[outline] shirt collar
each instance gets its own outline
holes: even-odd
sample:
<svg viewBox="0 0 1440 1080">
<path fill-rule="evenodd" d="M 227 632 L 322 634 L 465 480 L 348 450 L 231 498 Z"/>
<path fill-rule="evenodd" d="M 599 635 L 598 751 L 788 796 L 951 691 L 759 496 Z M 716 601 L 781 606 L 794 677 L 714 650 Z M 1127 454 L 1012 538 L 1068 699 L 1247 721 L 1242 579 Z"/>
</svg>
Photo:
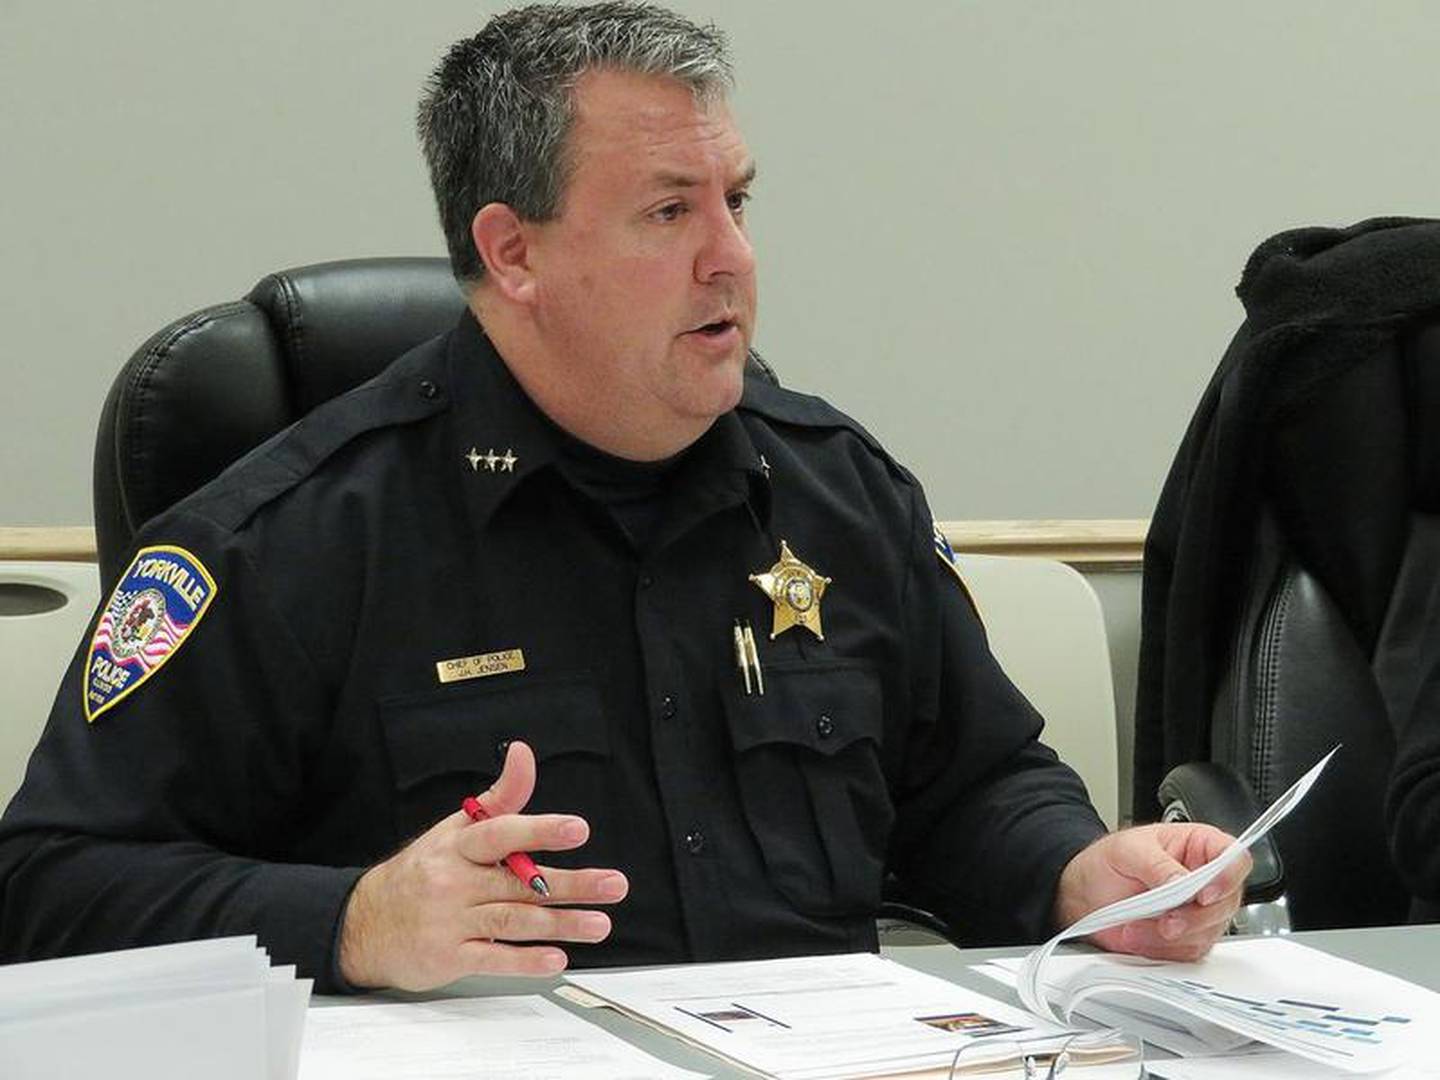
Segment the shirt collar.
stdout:
<svg viewBox="0 0 1440 1080">
<path fill-rule="evenodd" d="M 528 397 L 472 313 L 466 309 L 450 337 L 447 359 L 449 384 L 455 388 L 449 440 L 463 485 L 473 494 L 467 501 L 476 513 L 476 526 L 482 533 L 492 514 L 516 488 L 563 457 L 565 435 Z M 745 500 L 763 524 L 769 517 L 769 483 L 752 439 L 733 409 L 719 417 L 686 454 L 677 471 L 705 502 Z"/>
</svg>

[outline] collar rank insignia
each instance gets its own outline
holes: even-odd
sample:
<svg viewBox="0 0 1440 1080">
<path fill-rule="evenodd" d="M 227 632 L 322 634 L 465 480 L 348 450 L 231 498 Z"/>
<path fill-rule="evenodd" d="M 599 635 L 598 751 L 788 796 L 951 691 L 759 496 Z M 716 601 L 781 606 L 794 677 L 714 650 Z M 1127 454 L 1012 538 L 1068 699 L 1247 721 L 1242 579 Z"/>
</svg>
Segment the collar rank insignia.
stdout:
<svg viewBox="0 0 1440 1080">
<path fill-rule="evenodd" d="M 174 545 L 141 548 L 112 593 L 100 617 L 88 650 L 83 706 L 89 723 L 139 688 L 175 653 L 206 612 L 219 587 L 196 555 Z"/>
<path fill-rule="evenodd" d="M 749 580 L 757 585 L 774 603 L 774 616 L 771 640 L 792 626 L 802 626 L 809 630 L 820 640 L 825 640 L 821 623 L 820 601 L 832 579 L 819 574 L 794 556 L 786 543 L 782 538 L 780 558 L 767 572 L 749 575 Z"/>
<path fill-rule="evenodd" d="M 493 447 L 487 449 L 485 454 L 479 453 L 477 448 L 473 445 L 464 457 L 474 472 L 479 472 L 483 464 L 487 472 L 514 472 L 514 468 L 519 459 L 508 446 L 503 454 L 497 454 Z"/>
</svg>

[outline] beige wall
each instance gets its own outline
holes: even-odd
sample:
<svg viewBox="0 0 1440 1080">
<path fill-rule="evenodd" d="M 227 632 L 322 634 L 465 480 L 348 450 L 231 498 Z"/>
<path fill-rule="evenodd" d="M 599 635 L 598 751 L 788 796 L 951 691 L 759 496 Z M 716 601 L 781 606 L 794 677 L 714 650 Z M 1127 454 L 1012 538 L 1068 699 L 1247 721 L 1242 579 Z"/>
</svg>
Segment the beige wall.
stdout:
<svg viewBox="0 0 1440 1080">
<path fill-rule="evenodd" d="M 1272 0 L 1031 2 L 676 0 L 683 10 L 712 17 L 732 31 L 742 81 L 737 106 L 762 170 L 752 217 L 763 268 L 760 344 L 791 384 L 823 393 L 856 414 L 925 480 L 940 518 L 1145 517 L 1196 397 L 1240 315 L 1230 290 L 1247 251 L 1265 234 L 1298 223 L 1435 211 L 1440 182 L 1434 86 L 1440 19 L 1424 0 Z M 55 0 L 0 0 L 0 321 L 7 394 L 0 406 L 0 524 L 86 522 L 93 420 L 114 369 L 148 333 L 186 310 L 238 295 L 269 269 L 337 257 L 441 251 L 410 126 L 417 88 L 445 44 L 476 26 L 491 5 L 462 2 L 137 0 L 124 4 Z"/>
</svg>

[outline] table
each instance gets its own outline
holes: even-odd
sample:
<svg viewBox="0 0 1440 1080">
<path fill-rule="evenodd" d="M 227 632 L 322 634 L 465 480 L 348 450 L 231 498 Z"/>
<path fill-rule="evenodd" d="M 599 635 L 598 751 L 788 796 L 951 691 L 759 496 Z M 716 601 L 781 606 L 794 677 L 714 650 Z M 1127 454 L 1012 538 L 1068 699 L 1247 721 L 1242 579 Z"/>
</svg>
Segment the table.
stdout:
<svg viewBox="0 0 1440 1080">
<path fill-rule="evenodd" d="M 1433 925 L 1299 932 L 1290 936 L 1292 940 L 1393 974 L 1440 992 L 1440 924 Z M 896 961 L 1000 999 L 1019 1004 L 1012 990 L 971 970 L 969 966 L 996 957 L 1024 955 L 1025 947 L 958 949 L 946 944 L 886 945 L 881 951 Z M 715 1077 L 753 1076 L 607 1008 L 586 1009 L 554 997 L 564 1007 L 667 1062 Z M 443 991 L 419 994 L 391 991 L 362 998 L 315 997 L 313 1007 L 366 1001 L 422 1001 L 458 995 L 544 994 L 561 983 L 561 978 L 536 980 L 513 977 L 462 980 Z"/>
</svg>

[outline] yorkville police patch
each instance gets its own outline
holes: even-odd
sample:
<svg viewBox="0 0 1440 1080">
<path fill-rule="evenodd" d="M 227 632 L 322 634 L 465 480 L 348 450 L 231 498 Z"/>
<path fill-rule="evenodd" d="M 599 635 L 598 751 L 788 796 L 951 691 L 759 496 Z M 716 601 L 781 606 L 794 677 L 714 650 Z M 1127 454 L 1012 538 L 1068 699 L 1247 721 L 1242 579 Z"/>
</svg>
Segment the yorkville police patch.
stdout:
<svg viewBox="0 0 1440 1080">
<path fill-rule="evenodd" d="M 83 710 L 89 723 L 136 690 L 171 657 L 202 618 L 217 590 L 215 581 L 197 557 L 180 547 L 161 545 L 140 550 L 114 590 L 99 621 L 89 648 Z"/>
</svg>

